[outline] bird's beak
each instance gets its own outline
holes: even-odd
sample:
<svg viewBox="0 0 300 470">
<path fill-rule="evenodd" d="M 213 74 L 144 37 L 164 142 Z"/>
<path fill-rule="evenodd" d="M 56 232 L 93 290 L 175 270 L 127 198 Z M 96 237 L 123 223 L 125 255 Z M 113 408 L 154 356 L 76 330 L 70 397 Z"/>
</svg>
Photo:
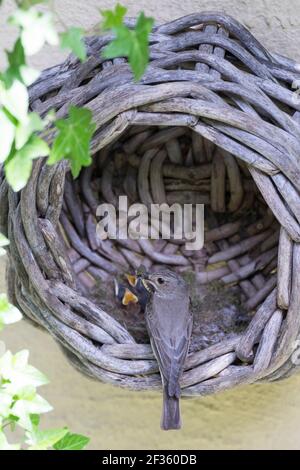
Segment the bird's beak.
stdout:
<svg viewBox="0 0 300 470">
<path fill-rule="evenodd" d="M 137 276 L 129 274 L 126 274 L 126 279 L 127 277 L 128 282 L 132 287 L 136 287 L 137 281 Z"/>
<path fill-rule="evenodd" d="M 148 279 L 142 278 L 142 283 L 145 288 L 148 292 L 153 293 L 155 290 L 155 286 L 154 282 Z"/>
<path fill-rule="evenodd" d="M 122 304 L 126 306 L 127 305 L 131 303 L 138 303 L 138 297 L 134 294 L 128 289 L 126 289 L 122 300 Z"/>
</svg>

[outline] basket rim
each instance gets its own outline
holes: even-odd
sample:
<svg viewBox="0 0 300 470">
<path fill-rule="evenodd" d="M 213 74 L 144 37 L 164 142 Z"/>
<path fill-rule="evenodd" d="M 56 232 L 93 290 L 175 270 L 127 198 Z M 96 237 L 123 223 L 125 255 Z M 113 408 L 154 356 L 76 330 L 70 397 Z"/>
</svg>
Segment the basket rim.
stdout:
<svg viewBox="0 0 300 470">
<path fill-rule="evenodd" d="M 121 137 L 131 125 L 148 126 L 184 126 L 245 162 L 253 179 L 280 226 L 278 282 L 260 306 L 245 332 L 236 337 L 192 354 L 188 357 L 182 388 L 182 395 L 207 395 L 244 383 L 250 383 L 260 380 L 273 380 L 289 374 L 295 367 L 291 359 L 295 342 L 300 329 L 300 319 L 297 311 L 300 304 L 300 226 L 299 213 L 300 169 L 298 164 L 300 127 L 298 117 L 300 106 L 294 99 L 292 89 L 282 85 L 300 75 L 296 62 L 276 54 L 270 54 L 246 28 L 228 15 L 212 12 L 205 12 L 184 17 L 154 28 L 151 38 L 150 65 L 140 84 L 134 83 L 127 65 L 121 57 L 104 68 L 100 52 L 107 42 L 107 36 L 87 38 L 88 60 L 81 65 L 72 55 L 63 64 L 45 70 L 30 90 L 31 107 L 43 116 L 52 105 L 59 108 L 58 117 L 65 117 L 70 103 L 84 105 L 92 111 L 97 126 L 90 151 L 97 152 Z M 64 182 L 69 163 L 61 162 L 51 167 L 46 166 L 44 158 L 35 161 L 30 181 L 20 194 L 14 194 L 4 179 L 0 180 L 0 222 L 11 242 L 9 250 L 9 292 L 12 302 L 20 307 L 28 317 L 40 322 L 65 349 L 66 353 L 80 370 L 103 381 L 135 389 L 159 389 L 161 385 L 157 366 L 149 346 L 137 344 L 125 328 L 87 298 L 77 292 L 68 262 L 63 255 L 63 247 L 55 235 L 62 205 Z M 97 347 L 83 335 L 92 324 L 102 341 L 102 347 Z M 88 312 L 92 322 L 85 320 L 74 312 L 74 307 L 82 314 Z M 195 71 L 182 66 L 191 62 L 198 65 Z M 206 32 L 205 27 L 215 25 L 215 32 Z M 92 78 L 85 84 L 80 83 L 93 72 Z M 190 28 L 203 24 L 201 32 Z M 245 364 L 233 365 L 237 357 Z M 206 44 L 212 49 L 204 51 L 200 48 Z M 225 95 L 230 97 L 230 104 L 223 99 Z M 197 50 L 184 50 L 196 46 Z"/>
</svg>

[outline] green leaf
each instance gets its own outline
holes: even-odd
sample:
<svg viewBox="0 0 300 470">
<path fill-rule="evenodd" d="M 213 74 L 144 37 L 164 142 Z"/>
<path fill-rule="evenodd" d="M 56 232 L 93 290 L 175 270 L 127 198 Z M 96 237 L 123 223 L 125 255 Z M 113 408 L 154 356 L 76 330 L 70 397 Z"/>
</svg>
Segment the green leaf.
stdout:
<svg viewBox="0 0 300 470">
<path fill-rule="evenodd" d="M 28 386 L 21 389 L 20 388 L 18 393 L 15 397 L 16 399 L 11 409 L 12 413 L 19 418 L 18 425 L 27 430 L 32 431 L 35 427 L 32 422 L 31 419 L 32 414 L 39 414 L 48 412 L 52 410 L 52 407 L 46 400 L 36 393 L 35 387 Z M 13 383 L 6 385 L 5 389 L 9 391 L 13 389 Z"/>
<path fill-rule="evenodd" d="M 135 30 L 135 39 L 131 52 L 129 56 L 129 61 L 132 68 L 134 72 L 135 78 L 138 80 L 143 74 L 146 68 L 149 61 L 149 35 L 152 30 L 154 22 L 153 18 L 146 17 L 142 11 L 139 16 L 137 22 Z"/>
<path fill-rule="evenodd" d="M 125 16 L 127 12 L 127 8 L 122 5 L 118 4 L 117 4 L 115 8 L 115 10 L 105 10 L 101 11 L 103 18 L 102 28 L 105 30 L 114 29 L 123 26 L 124 15 Z"/>
<path fill-rule="evenodd" d="M 19 420 L 19 417 L 16 416 L 12 414 L 9 414 L 7 418 L 7 421 L 10 427 L 11 432 L 12 431 L 15 431 L 16 425 L 16 424 Z"/>
<path fill-rule="evenodd" d="M 41 73 L 37 70 L 26 65 L 22 66 L 21 66 L 20 70 L 20 74 L 22 79 L 22 81 L 27 87 L 29 86 L 36 81 L 40 74 Z"/>
<path fill-rule="evenodd" d="M 23 46 L 20 38 L 18 38 L 14 45 L 14 47 L 12 51 L 11 52 L 7 51 L 6 50 L 9 66 L 13 68 L 18 68 L 21 66 L 25 64 L 25 54 Z"/>
<path fill-rule="evenodd" d="M 1 427 L 1 418 L 4 419 L 8 417 L 10 413 L 10 409 L 12 404 L 12 398 L 10 394 L 7 391 L 3 390 L 0 387 L 0 429 Z M 1 384 L 1 380 L 0 382 Z"/>
<path fill-rule="evenodd" d="M 12 422 L 18 422 L 19 420 L 20 419 L 16 416 L 12 414 L 9 414 L 8 416 L 8 420 Z"/>
<path fill-rule="evenodd" d="M 28 118 L 27 118 L 29 102 L 28 92 L 26 86 L 18 80 L 14 80 L 10 88 L 6 89 L 3 83 L 0 81 L 0 102 L 11 115 L 15 117 L 18 121 L 22 122 L 26 122 Z"/>
<path fill-rule="evenodd" d="M 41 12 L 32 7 L 28 9 L 17 9 L 10 19 L 10 23 L 19 26 L 21 30 L 21 35 L 20 35 L 25 54 L 29 56 L 35 54 L 43 47 L 45 43 L 55 46 L 59 44 L 59 40 L 58 35 L 54 27 L 52 15 L 48 12 Z"/>
<path fill-rule="evenodd" d="M 43 121 L 40 117 L 36 112 L 31 112 L 28 116 L 27 122 L 21 123 L 18 124 L 16 129 L 15 144 L 17 150 L 20 150 L 26 143 L 33 133 L 37 131 L 41 131 L 44 129 L 44 125 Z"/>
<path fill-rule="evenodd" d="M 49 148 L 45 141 L 38 137 L 33 135 L 23 147 L 14 154 L 12 158 L 5 162 L 5 172 L 8 183 L 9 183 L 15 192 L 20 191 L 24 187 L 25 187 L 31 174 L 32 166 L 32 160 L 36 158 L 43 157 L 49 155 Z"/>
<path fill-rule="evenodd" d="M 26 443 L 30 445 L 29 450 L 46 450 L 52 447 L 64 437 L 68 432 L 68 428 L 63 428 L 61 429 L 51 429 L 43 431 L 36 429 L 31 433 L 27 432 L 26 435 Z"/>
<path fill-rule="evenodd" d="M 129 29 L 124 25 L 120 23 L 120 16 L 116 22 L 115 15 L 111 15 L 104 23 L 105 26 L 109 25 L 115 34 L 115 38 L 104 50 L 102 55 L 106 58 L 114 58 L 119 56 L 123 56 L 127 57 L 135 78 L 137 81 L 141 78 L 146 68 L 149 61 L 149 35 L 152 29 L 154 20 L 150 17 L 146 17 L 143 12 L 139 16 L 134 30 Z"/>
<path fill-rule="evenodd" d="M 61 48 L 66 48 L 71 49 L 75 56 L 79 58 L 82 62 L 85 60 L 87 55 L 86 51 L 86 47 L 83 38 L 84 31 L 82 28 L 72 27 L 67 30 L 67 31 L 60 34 L 60 44 Z"/>
<path fill-rule="evenodd" d="M 7 298 L 5 294 L 0 294 L 0 332 L 3 326 L 3 325 L 7 325 L 12 324 L 21 320 L 22 316 L 18 309 L 9 303 Z"/>
<path fill-rule="evenodd" d="M 9 382 L 5 386 L 5 390 L 13 396 L 20 393 L 24 394 L 24 387 L 38 387 L 47 384 L 48 380 L 46 376 L 28 363 L 29 352 L 27 350 L 23 350 L 13 355 L 10 351 L 6 351 L 4 355 L 0 359 L 0 376 L 5 380 Z M 35 413 L 37 412 L 32 410 L 31 413 Z M 17 415 L 15 412 L 13 414 Z"/>
<path fill-rule="evenodd" d="M 116 34 L 116 38 L 107 45 L 102 53 L 103 57 L 108 59 L 122 56 L 129 57 L 133 39 L 132 35 L 132 31 L 130 31 L 127 27 L 123 26 L 118 29 Z"/>
<path fill-rule="evenodd" d="M 5 166 L 5 172 L 7 180 L 10 185 L 15 192 L 19 191 L 26 186 L 31 174 L 32 168 L 32 161 L 20 158 L 19 154 L 15 154 L 17 155 L 9 161 Z"/>
<path fill-rule="evenodd" d="M 9 241 L 4 235 L 0 233 L 0 256 L 5 254 L 5 250 L 1 249 L 4 247 L 8 245 L 9 245 Z"/>
<path fill-rule="evenodd" d="M 7 59 L 9 65 L 7 69 L 2 75 L 2 79 L 5 83 L 6 87 L 9 88 L 12 84 L 15 79 L 20 80 L 18 81 L 23 81 L 20 71 L 21 67 L 25 65 L 25 55 L 23 46 L 19 37 L 15 43 L 12 51 L 6 51 Z"/>
<path fill-rule="evenodd" d="M 5 138 L 1 138 L 0 141 L 0 163 L 3 163 L 6 159 L 10 153 L 13 143 L 16 129 L 15 126 L 7 115 L 2 108 L 1 110 L 0 108 L 0 123 L 1 135 L 5 135 Z"/>
<path fill-rule="evenodd" d="M 92 114 L 90 110 L 83 108 L 78 108 L 71 105 L 69 112 L 69 117 L 65 119 L 56 120 L 55 125 L 59 131 L 57 136 L 54 141 L 47 164 L 51 165 L 65 158 L 71 162 L 71 168 L 74 179 L 78 176 L 82 167 L 89 166 L 92 160 L 90 153 L 90 141 L 95 129 L 95 125 L 92 121 Z"/>
<path fill-rule="evenodd" d="M 86 447 L 90 440 L 89 438 L 82 435 L 77 434 L 67 433 L 64 437 L 53 446 L 55 450 L 81 450 Z"/>
<path fill-rule="evenodd" d="M 24 49 L 20 38 L 18 38 L 16 42 L 12 51 L 6 51 L 8 63 L 9 65 L 6 71 L 0 74 L 1 79 L 5 84 L 6 88 L 10 88 L 15 80 L 17 80 L 23 83 L 27 86 L 31 85 L 39 76 L 40 72 L 26 65 L 26 61 Z"/>
<path fill-rule="evenodd" d="M 20 3 L 20 8 L 24 8 L 22 9 L 26 10 L 35 5 L 42 4 L 40 3 L 45 3 L 45 0 L 22 0 Z"/>
<path fill-rule="evenodd" d="M 39 426 L 40 420 L 40 416 L 37 414 L 31 414 L 30 417 L 31 422 L 33 426 Z"/>
</svg>

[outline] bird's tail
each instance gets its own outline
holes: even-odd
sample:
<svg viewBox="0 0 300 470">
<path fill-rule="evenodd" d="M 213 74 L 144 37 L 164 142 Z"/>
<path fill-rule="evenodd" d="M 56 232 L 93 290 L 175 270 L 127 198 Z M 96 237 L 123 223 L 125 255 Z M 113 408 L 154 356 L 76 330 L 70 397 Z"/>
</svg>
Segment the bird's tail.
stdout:
<svg viewBox="0 0 300 470">
<path fill-rule="evenodd" d="M 161 423 L 161 427 L 163 430 L 180 429 L 181 427 L 181 420 L 180 413 L 179 398 L 175 396 L 169 396 L 168 391 L 166 387 L 164 387 L 163 396 L 163 407 Z"/>
</svg>

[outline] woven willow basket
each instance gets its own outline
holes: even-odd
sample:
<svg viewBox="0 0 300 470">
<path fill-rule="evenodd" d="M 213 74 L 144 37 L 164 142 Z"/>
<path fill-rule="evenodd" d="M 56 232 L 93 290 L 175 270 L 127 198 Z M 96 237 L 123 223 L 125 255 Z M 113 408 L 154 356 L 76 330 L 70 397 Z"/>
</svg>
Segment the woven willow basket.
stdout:
<svg viewBox="0 0 300 470">
<path fill-rule="evenodd" d="M 135 83 L 125 59 L 104 61 L 100 52 L 110 39 L 110 35 L 87 38 L 88 60 L 81 64 L 72 56 L 61 65 L 45 70 L 30 90 L 31 108 L 43 116 L 54 107 L 59 118 L 67 115 L 70 104 L 85 106 L 92 110 L 97 129 L 91 144 L 95 164 L 81 172 L 79 180 L 73 181 L 65 161 L 49 168 L 43 159 L 36 160 L 28 186 L 17 194 L 9 188 L 2 174 L 0 181 L 0 229 L 10 240 L 7 280 L 10 299 L 30 320 L 49 331 L 76 368 L 93 378 L 132 389 L 160 389 L 161 383 L 157 365 L 148 342 L 140 343 L 128 329 L 126 323 L 107 313 L 91 294 L 98 281 L 108 285 L 116 273 L 130 270 L 142 263 L 149 268 L 164 264 L 180 271 L 192 270 L 200 286 L 217 280 L 223 285 L 234 284 L 244 306 L 251 314 L 251 320 L 241 332 L 210 343 L 207 347 L 193 348 L 188 356 L 182 383 L 182 395 L 207 395 L 241 384 L 286 377 L 297 370 L 294 354 L 300 327 L 300 130 L 299 117 L 300 103 L 293 87 L 300 78 L 300 65 L 289 59 L 269 52 L 240 24 L 228 16 L 217 13 L 198 13 L 153 28 L 151 36 L 151 62 L 142 80 Z M 131 202 L 204 203 L 213 215 L 224 217 L 205 234 L 208 264 L 204 267 L 199 253 L 188 253 L 182 245 L 148 240 L 121 240 L 100 242 L 95 236 L 96 209 L 101 200 L 116 203 L 119 194 L 127 194 Z"/>
</svg>

